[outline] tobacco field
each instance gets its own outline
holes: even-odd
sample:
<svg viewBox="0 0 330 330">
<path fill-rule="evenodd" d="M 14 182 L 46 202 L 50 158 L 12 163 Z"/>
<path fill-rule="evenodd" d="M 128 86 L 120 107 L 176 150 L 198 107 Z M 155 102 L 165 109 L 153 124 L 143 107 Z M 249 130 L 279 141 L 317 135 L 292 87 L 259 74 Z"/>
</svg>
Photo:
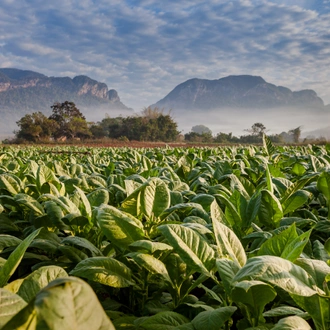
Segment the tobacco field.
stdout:
<svg viewBox="0 0 330 330">
<path fill-rule="evenodd" d="M 265 135 L 261 146 L 209 147 L 121 148 L 57 147 L 0 147 L 0 329 L 39 329 L 134 330 L 303 329 L 330 330 L 330 145 L 320 146 L 315 145 L 286 147 L 274 146 Z"/>
</svg>

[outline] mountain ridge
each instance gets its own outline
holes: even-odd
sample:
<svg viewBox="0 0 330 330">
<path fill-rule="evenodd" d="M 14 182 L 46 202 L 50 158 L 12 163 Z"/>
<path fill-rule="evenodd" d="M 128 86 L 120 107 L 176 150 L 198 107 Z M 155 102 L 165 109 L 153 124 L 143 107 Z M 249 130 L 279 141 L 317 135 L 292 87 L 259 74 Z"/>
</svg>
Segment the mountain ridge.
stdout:
<svg viewBox="0 0 330 330">
<path fill-rule="evenodd" d="M 51 106 L 56 102 L 70 101 L 75 103 L 77 107 L 81 110 L 88 120 L 101 120 L 107 114 L 113 116 L 133 114 L 133 110 L 124 105 L 121 101 L 117 91 L 114 89 L 109 89 L 105 83 L 99 82 L 85 75 L 79 75 L 73 78 L 67 77 L 49 77 L 40 73 L 28 70 L 22 70 L 14 68 L 0 68 L 0 115 L 2 119 L 0 123 L 0 133 L 5 134 L 10 134 L 16 127 L 15 123 L 25 114 L 40 111 L 47 115 L 51 113 Z"/>
<path fill-rule="evenodd" d="M 291 91 L 288 87 L 279 86 L 266 82 L 262 77 L 249 75 L 233 75 L 214 80 L 194 78 L 188 80 L 178 85 L 162 99 L 153 105 L 161 108 L 170 109 L 199 110 L 210 110 L 220 108 L 264 108 L 287 107 L 309 107 L 324 108 L 324 103 L 314 90 L 308 89 L 297 91 Z"/>
<path fill-rule="evenodd" d="M 113 89 L 109 90 L 106 84 L 97 81 L 87 76 L 83 75 L 75 76 L 74 78 L 66 77 L 49 77 L 33 71 L 10 68 L 0 68 L 0 106 L 5 107 L 9 105 L 6 103 L 6 99 L 2 93 L 6 92 L 10 93 L 14 90 L 22 90 L 30 88 L 49 88 L 48 92 L 53 102 L 58 101 L 64 101 L 63 99 L 59 100 L 55 100 L 56 97 L 61 97 L 60 93 L 67 95 L 69 92 L 76 99 L 79 107 L 79 102 L 83 106 L 83 101 L 79 100 L 79 96 L 86 95 L 102 99 L 102 103 L 106 103 L 107 100 L 114 106 L 121 109 L 129 109 L 120 100 L 117 92 Z M 52 89 L 57 88 L 59 95 L 52 95 Z M 40 107 L 44 107 L 43 103 Z"/>
</svg>

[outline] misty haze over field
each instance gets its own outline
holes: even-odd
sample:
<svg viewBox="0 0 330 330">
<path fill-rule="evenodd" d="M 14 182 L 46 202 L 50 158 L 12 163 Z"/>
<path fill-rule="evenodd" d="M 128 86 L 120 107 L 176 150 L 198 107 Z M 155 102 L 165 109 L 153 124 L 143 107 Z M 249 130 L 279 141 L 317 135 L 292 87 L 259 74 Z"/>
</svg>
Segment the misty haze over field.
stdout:
<svg viewBox="0 0 330 330">
<path fill-rule="evenodd" d="M 254 123 L 259 122 L 263 123 L 267 129 L 267 134 L 279 134 L 284 131 L 286 132 L 301 125 L 302 135 L 305 137 L 309 132 L 321 129 L 330 125 L 330 111 L 322 109 L 272 108 L 274 109 L 243 109 L 239 108 L 235 109 L 231 108 L 229 109 L 222 109 L 205 112 L 187 112 L 171 111 L 172 116 L 178 125 L 183 134 L 190 132 L 192 126 L 201 124 L 209 127 L 214 135 L 220 132 L 227 133 L 233 133 L 233 135 L 238 136 L 249 134 L 245 129 L 249 129 Z M 328 136 L 324 136 L 330 140 L 330 131 L 328 131 Z"/>
<path fill-rule="evenodd" d="M 182 134 L 189 133 L 193 126 L 201 124 L 210 128 L 214 135 L 220 132 L 225 133 L 231 133 L 237 137 L 248 134 L 247 130 L 255 123 L 261 123 L 266 126 L 268 134 L 278 134 L 300 127 L 302 132 L 302 137 L 312 135 L 316 138 L 321 136 L 330 139 L 328 127 L 330 123 L 330 105 L 325 106 L 323 100 L 311 89 L 292 91 L 288 88 L 266 82 L 261 76 L 239 75 L 225 77 L 215 80 L 192 78 L 178 85 L 166 96 L 149 107 L 161 109 L 165 115 L 169 113 L 178 125 L 178 129 Z M 108 116 L 113 118 L 140 115 L 143 108 L 133 110 L 121 102 L 119 95 L 115 89 L 109 89 L 107 85 L 94 80 L 87 76 L 77 76 L 72 79 L 68 77 L 49 77 L 33 71 L 10 68 L 0 68 L 0 138 L 12 137 L 14 130 L 18 130 L 16 123 L 25 115 L 34 112 L 41 111 L 48 117 L 52 112 L 51 107 L 55 102 L 73 101 L 89 122 L 99 122 Z"/>
<path fill-rule="evenodd" d="M 325 130 L 318 132 L 319 130 L 327 128 L 330 124 L 330 111 L 323 109 L 307 109 L 287 108 L 257 109 L 228 108 L 215 110 L 201 111 L 171 110 L 170 114 L 176 123 L 178 123 L 178 129 L 183 134 L 189 133 L 193 126 L 201 124 L 210 128 L 214 136 L 219 132 L 230 133 L 238 137 L 249 133 L 243 130 L 251 128 L 254 123 L 259 122 L 263 123 L 267 129 L 267 134 L 279 134 L 301 126 L 302 133 L 302 137 L 306 137 L 311 132 L 316 131 L 313 135 L 317 138 L 321 136 L 330 140 L 330 130 Z M 82 112 L 88 121 L 101 121 L 107 114 L 111 117 L 133 115 L 138 115 L 140 111 L 132 112 L 128 114 L 120 110 L 107 113 L 102 109 L 82 109 Z M 8 138 L 14 136 L 13 131 L 18 129 L 16 124 L 11 118 L 11 122 L 0 120 L 0 139 Z M 17 121 L 21 118 L 17 116 Z M 169 113 L 165 111 L 164 114 Z"/>
</svg>

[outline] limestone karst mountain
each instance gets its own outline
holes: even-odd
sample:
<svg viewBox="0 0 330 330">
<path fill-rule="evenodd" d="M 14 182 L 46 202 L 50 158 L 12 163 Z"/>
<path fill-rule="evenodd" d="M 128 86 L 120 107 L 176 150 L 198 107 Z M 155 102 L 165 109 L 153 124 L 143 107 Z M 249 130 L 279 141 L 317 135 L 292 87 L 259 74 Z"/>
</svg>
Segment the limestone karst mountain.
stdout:
<svg viewBox="0 0 330 330">
<path fill-rule="evenodd" d="M 27 113 L 31 113 L 37 111 L 41 111 L 46 114 L 50 114 L 51 110 L 50 106 L 57 102 L 63 102 L 67 100 L 74 102 L 83 113 L 88 120 L 98 120 L 103 119 L 106 113 L 113 116 L 133 114 L 133 110 L 125 106 L 121 101 L 116 90 L 112 89 L 109 90 L 107 84 L 99 82 L 83 75 L 77 76 L 72 79 L 68 77 L 49 77 L 39 73 L 31 71 L 12 68 L 2 68 L 0 71 L 0 131 L 1 135 L 10 134 L 16 127 L 16 121 Z"/>
<path fill-rule="evenodd" d="M 316 92 L 312 90 L 291 91 L 289 88 L 274 85 L 265 81 L 262 77 L 247 75 L 239 75 L 226 77 L 216 80 L 196 79 L 191 79 L 178 85 L 167 95 L 155 104 L 155 106 L 168 109 L 197 110 L 208 110 L 224 108 L 258 108 L 293 107 L 313 107 L 320 108 L 324 107 L 323 100 L 317 96 Z"/>
</svg>

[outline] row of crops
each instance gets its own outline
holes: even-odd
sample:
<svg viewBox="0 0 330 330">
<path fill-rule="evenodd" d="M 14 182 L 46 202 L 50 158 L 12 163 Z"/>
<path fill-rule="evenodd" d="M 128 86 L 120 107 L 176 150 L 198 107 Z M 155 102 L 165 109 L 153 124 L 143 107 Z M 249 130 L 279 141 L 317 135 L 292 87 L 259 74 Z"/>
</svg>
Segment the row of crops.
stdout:
<svg viewBox="0 0 330 330">
<path fill-rule="evenodd" d="M 0 329 L 113 329 L 168 330 L 269 329 L 330 329 L 330 266 L 330 146 L 275 147 L 265 135 L 263 146 L 207 148 L 157 148 L 153 149 L 48 147 L 0 148 Z"/>
</svg>

